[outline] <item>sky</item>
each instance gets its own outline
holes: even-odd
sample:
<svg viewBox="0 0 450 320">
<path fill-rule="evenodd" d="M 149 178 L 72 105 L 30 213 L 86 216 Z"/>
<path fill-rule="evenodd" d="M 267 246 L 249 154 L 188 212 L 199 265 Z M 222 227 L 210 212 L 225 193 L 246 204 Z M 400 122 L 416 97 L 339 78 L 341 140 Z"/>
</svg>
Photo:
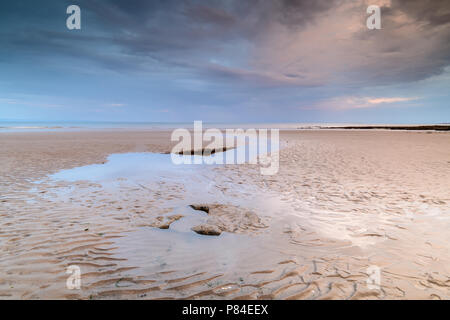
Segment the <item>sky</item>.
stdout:
<svg viewBox="0 0 450 320">
<path fill-rule="evenodd" d="M 165 0 L 161 1 L 131 0 L 27 1 L 5 0 L 0 2 L 0 120 L 71 121 L 189 122 L 193 121 L 249 123 L 253 122 L 354 123 L 450 123 L 450 0 L 394 0 L 266 0 Z M 81 8 L 81 30 L 70 30 L 66 27 L 67 7 L 73 3 Z M 381 9 L 381 29 L 369 30 L 366 25 L 368 5 L 378 5 Z"/>
</svg>

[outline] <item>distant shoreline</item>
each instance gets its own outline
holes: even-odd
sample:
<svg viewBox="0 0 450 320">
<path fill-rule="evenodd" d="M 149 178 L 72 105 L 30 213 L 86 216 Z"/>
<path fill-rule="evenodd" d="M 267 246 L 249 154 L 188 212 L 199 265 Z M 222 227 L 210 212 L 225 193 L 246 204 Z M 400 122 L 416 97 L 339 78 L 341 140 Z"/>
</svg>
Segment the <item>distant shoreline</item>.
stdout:
<svg viewBox="0 0 450 320">
<path fill-rule="evenodd" d="M 0 133 L 9 132 L 47 132 L 76 131 L 102 131 L 106 130 L 135 131 L 170 131 L 179 128 L 193 129 L 193 122 L 178 123 L 138 122 L 134 123 L 130 122 L 20 122 L 0 121 Z M 215 128 L 222 129 L 260 129 L 299 130 L 334 130 L 338 129 L 343 130 L 396 130 L 419 131 L 450 131 L 450 123 L 432 124 L 365 124 L 343 123 L 244 123 L 203 123 L 204 129 Z"/>
<path fill-rule="evenodd" d="M 430 130 L 437 131 L 450 131 L 450 125 L 373 125 L 367 126 L 363 125 L 361 126 L 339 126 L 321 127 L 321 129 L 353 129 L 370 130 L 374 129 L 395 130 L 401 130 L 422 131 L 426 131 Z"/>
</svg>

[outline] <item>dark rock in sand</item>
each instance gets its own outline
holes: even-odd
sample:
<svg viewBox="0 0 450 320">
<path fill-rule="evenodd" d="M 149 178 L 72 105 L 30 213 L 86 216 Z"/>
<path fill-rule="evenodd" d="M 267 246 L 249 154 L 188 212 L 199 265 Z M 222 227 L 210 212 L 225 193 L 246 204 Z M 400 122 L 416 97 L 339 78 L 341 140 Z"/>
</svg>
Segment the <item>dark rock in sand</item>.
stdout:
<svg viewBox="0 0 450 320">
<path fill-rule="evenodd" d="M 195 210 L 202 211 L 203 211 L 209 214 L 209 206 L 201 204 L 199 205 L 191 205 L 189 206 Z"/>
<path fill-rule="evenodd" d="M 209 156 L 216 153 L 223 152 L 227 151 L 228 150 L 234 149 L 236 147 L 220 147 L 218 148 L 212 148 L 214 149 L 205 148 L 197 150 L 184 150 L 176 153 L 176 154 L 183 155 L 192 155 Z"/>
<path fill-rule="evenodd" d="M 221 233 L 222 232 L 217 226 L 213 225 L 206 224 L 202 224 L 202 225 L 195 226 L 190 229 L 197 233 L 202 235 L 215 236 L 219 236 Z"/>
</svg>

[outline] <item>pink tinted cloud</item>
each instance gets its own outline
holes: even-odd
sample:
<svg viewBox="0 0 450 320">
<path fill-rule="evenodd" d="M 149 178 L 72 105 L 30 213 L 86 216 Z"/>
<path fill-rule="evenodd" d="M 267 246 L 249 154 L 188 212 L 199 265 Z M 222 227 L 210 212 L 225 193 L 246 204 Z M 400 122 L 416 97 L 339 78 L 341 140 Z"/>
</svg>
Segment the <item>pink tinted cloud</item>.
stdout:
<svg viewBox="0 0 450 320">
<path fill-rule="evenodd" d="M 393 107 L 405 106 L 405 103 L 422 99 L 419 97 L 365 97 L 347 96 L 342 97 L 337 97 L 320 101 L 310 106 L 301 109 L 309 109 L 307 110 L 316 109 L 343 110 L 358 109 L 362 109 L 379 107 L 388 106 Z"/>
</svg>

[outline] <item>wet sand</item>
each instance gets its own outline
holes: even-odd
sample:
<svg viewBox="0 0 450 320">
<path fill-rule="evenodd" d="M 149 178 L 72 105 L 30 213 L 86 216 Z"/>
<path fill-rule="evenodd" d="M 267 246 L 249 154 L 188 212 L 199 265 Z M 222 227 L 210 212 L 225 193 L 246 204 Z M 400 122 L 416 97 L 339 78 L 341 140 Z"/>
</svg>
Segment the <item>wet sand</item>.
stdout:
<svg viewBox="0 0 450 320">
<path fill-rule="evenodd" d="M 0 133 L 0 299 L 174 299 L 194 298 L 217 299 L 450 299 L 450 134 L 445 132 L 313 130 L 281 132 L 280 172 L 273 176 L 262 176 L 257 165 L 231 165 L 199 169 L 181 180 L 169 174 L 157 179 L 116 177 L 108 182 L 55 180 L 49 176 L 62 170 L 106 162 L 109 155 L 142 152 L 168 153 L 171 149 L 170 131 L 125 131 Z M 66 289 L 66 267 L 77 264 L 81 270 L 81 290 Z M 367 287 L 368 267 L 381 268 L 380 289 Z M 201 235 L 191 229 L 201 225 L 217 230 L 221 235 Z"/>
</svg>

